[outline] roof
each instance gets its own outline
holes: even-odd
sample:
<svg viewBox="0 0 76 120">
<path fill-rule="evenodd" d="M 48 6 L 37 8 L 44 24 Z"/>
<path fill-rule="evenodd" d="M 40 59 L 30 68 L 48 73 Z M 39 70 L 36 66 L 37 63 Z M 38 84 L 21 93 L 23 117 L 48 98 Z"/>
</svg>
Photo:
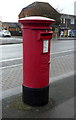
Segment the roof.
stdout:
<svg viewBox="0 0 76 120">
<path fill-rule="evenodd" d="M 27 17 L 30 16 L 38 16 L 47 17 L 53 19 L 54 19 L 59 22 L 60 20 L 60 13 L 49 4 L 50 3 L 44 2 L 33 2 L 32 4 L 28 5 L 28 6 L 23 8 L 20 13 L 19 16 L 19 18 L 23 18 L 27 16 Z"/>
<path fill-rule="evenodd" d="M 35 2 L 31 4 L 26 7 L 23 8 L 22 10 L 23 10 L 34 7 L 35 6 L 37 2 Z"/>
<path fill-rule="evenodd" d="M 24 10 L 35 7 L 35 8 L 38 7 L 39 9 L 45 6 L 46 8 L 47 6 L 50 7 L 51 10 L 51 8 L 56 12 L 60 14 L 58 11 L 55 11 L 57 10 L 53 8 L 49 3 L 45 2 L 36 2 L 38 1 L 35 2 L 31 4 L 26 7 L 25 7 L 21 10 Z"/>
<path fill-rule="evenodd" d="M 21 26 L 20 23 L 16 23 L 10 22 L 3 22 L 3 23 L 8 25 L 9 27 L 13 28 L 17 28 Z"/>
<path fill-rule="evenodd" d="M 61 15 L 69 16 L 74 17 L 76 17 L 76 15 L 67 14 L 61 13 Z"/>
</svg>

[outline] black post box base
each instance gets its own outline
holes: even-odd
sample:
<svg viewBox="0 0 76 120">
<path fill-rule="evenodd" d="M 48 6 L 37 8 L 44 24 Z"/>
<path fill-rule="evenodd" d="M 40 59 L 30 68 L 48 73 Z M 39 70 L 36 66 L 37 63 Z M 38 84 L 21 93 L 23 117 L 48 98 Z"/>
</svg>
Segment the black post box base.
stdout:
<svg viewBox="0 0 76 120">
<path fill-rule="evenodd" d="M 49 100 L 49 86 L 48 86 L 44 88 L 31 88 L 23 86 L 23 93 L 22 94 L 23 102 L 32 106 L 42 106 L 47 104 Z"/>
</svg>

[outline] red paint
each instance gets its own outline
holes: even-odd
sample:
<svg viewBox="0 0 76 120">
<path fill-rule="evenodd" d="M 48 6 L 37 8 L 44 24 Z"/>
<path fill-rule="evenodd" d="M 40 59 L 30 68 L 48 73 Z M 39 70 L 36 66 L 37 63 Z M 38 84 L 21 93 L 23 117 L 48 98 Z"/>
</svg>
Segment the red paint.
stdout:
<svg viewBox="0 0 76 120">
<path fill-rule="evenodd" d="M 21 19 L 19 20 L 20 24 L 21 22 L 23 26 L 23 85 L 30 88 L 41 88 L 45 87 L 49 85 L 49 69 L 50 53 L 50 40 L 52 37 L 52 32 L 50 32 L 50 25 L 54 23 L 55 21 L 53 20 L 41 17 L 27 17 L 29 18 Z M 43 42 L 44 40 L 48 40 L 48 51 L 47 53 L 43 53 Z M 48 29 L 48 31 L 45 30 Z"/>
</svg>

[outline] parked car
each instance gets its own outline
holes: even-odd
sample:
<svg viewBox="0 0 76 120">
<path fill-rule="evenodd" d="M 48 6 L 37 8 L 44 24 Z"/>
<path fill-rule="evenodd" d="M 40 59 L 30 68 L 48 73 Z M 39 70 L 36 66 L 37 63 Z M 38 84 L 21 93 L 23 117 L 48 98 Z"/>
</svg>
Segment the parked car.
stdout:
<svg viewBox="0 0 76 120">
<path fill-rule="evenodd" d="M 71 32 L 73 38 L 74 36 L 75 38 L 75 30 L 72 30 L 72 34 Z"/>
<path fill-rule="evenodd" d="M 10 31 L 6 30 L 1 30 L 0 32 L 0 36 L 7 37 L 11 37 L 11 35 Z"/>
<path fill-rule="evenodd" d="M 68 35 L 68 30 L 64 30 L 64 37 L 67 37 Z"/>
<path fill-rule="evenodd" d="M 64 35 L 64 31 L 61 31 L 60 34 L 61 37 L 65 36 Z"/>
<path fill-rule="evenodd" d="M 72 37 L 72 31 L 70 30 L 68 30 L 68 37 Z"/>
</svg>

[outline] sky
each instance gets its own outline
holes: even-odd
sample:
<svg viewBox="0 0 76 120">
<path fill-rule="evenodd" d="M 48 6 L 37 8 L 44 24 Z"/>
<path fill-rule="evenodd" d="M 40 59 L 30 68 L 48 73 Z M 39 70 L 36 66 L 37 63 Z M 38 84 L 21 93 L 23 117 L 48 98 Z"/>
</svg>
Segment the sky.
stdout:
<svg viewBox="0 0 76 120">
<path fill-rule="evenodd" d="M 4 22 L 18 22 L 18 16 L 22 9 L 23 8 L 32 3 L 35 2 L 35 0 L 0 0 L 0 19 Z M 37 1 L 42 2 L 47 2 L 51 5 L 53 6 L 51 7 L 58 8 L 61 12 L 61 13 L 74 15 L 74 1 L 76 1 L 76 0 L 37 0 Z"/>
</svg>

